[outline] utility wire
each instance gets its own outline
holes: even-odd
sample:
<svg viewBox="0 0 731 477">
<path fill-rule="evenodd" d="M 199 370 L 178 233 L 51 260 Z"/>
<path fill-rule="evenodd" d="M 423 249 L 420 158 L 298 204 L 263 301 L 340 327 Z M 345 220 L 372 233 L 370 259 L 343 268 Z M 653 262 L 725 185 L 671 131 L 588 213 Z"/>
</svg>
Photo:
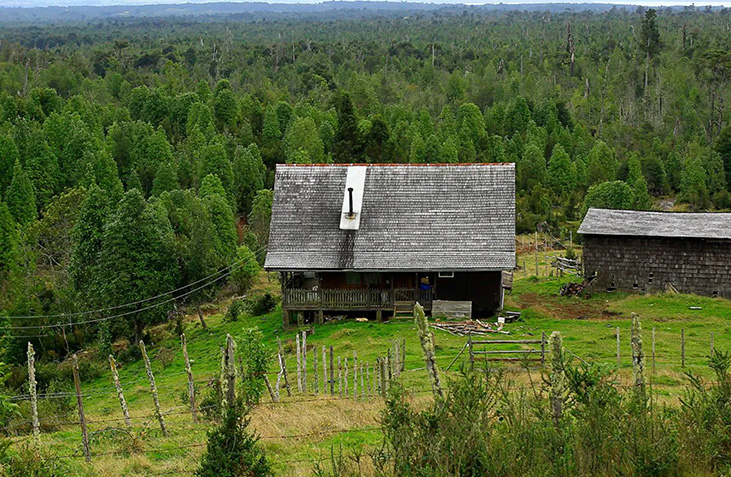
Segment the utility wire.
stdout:
<svg viewBox="0 0 731 477">
<path fill-rule="evenodd" d="M 0 330 L 18 330 L 31 329 L 38 330 L 58 328 L 62 328 L 70 326 L 101 322 L 136 314 L 185 297 L 200 290 L 229 276 L 235 271 L 245 265 L 248 261 L 244 261 L 229 270 L 223 275 L 214 279 L 207 283 L 191 290 L 178 296 L 161 301 L 145 307 L 123 313 L 95 319 L 72 322 L 63 322 L 52 324 L 31 325 L 17 326 L 10 326 L 0 327 Z"/>
<path fill-rule="evenodd" d="M 76 312 L 54 314 L 42 315 L 28 315 L 10 316 L 7 318 L 18 319 L 58 318 L 80 316 L 104 312 L 140 304 L 155 300 L 164 296 L 178 292 L 209 279 L 219 274 L 224 272 L 233 267 L 241 264 L 235 262 L 205 277 L 175 289 L 160 294 L 155 296 L 132 302 L 99 309 Z M 253 252 L 254 256 L 258 255 L 267 248 L 262 246 L 261 248 Z"/>
</svg>

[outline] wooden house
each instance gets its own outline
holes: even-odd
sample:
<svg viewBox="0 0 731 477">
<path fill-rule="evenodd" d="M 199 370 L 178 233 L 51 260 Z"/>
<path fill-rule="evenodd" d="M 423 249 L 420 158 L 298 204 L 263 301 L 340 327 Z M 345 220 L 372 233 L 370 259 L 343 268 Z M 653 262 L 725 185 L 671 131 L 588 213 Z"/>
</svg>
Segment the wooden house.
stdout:
<svg viewBox="0 0 731 477">
<path fill-rule="evenodd" d="M 300 320 L 322 322 L 325 314 L 357 314 L 382 319 L 384 313 L 410 312 L 415 302 L 420 302 L 428 312 L 435 304 L 443 309 L 455 308 L 476 316 L 488 316 L 502 306 L 502 271 L 513 269 L 515 264 L 515 170 L 513 164 L 381 164 L 279 165 L 276 169 L 269 245 L 264 269 L 280 272 L 285 326 L 289 325 L 293 313 Z"/>
<path fill-rule="evenodd" d="M 710 296 L 731 297 L 731 213 L 685 213 L 590 209 L 578 230 L 584 240 L 583 263 L 585 275 L 592 278 L 592 287 L 606 289 L 635 290 L 653 292 L 671 288 L 684 293 L 693 293 Z"/>
</svg>

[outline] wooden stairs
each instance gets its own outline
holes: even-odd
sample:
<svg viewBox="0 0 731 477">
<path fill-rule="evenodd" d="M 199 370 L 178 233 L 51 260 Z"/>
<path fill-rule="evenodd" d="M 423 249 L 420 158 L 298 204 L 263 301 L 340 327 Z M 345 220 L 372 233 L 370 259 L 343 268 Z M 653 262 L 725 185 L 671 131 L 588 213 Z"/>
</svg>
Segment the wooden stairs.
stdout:
<svg viewBox="0 0 731 477">
<path fill-rule="evenodd" d="M 401 301 L 394 301 L 393 318 L 409 318 L 413 316 L 413 309 L 416 302 L 413 300 L 405 300 Z"/>
</svg>

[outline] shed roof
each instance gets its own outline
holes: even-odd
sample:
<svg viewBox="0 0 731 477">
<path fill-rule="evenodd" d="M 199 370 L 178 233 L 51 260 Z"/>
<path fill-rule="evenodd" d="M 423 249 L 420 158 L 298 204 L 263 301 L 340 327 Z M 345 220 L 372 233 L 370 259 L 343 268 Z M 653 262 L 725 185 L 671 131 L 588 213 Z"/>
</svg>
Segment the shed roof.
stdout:
<svg viewBox="0 0 731 477">
<path fill-rule="evenodd" d="M 583 234 L 600 235 L 646 236 L 682 238 L 731 239 L 731 213 L 699 213 L 657 212 L 622 210 L 600 209 L 590 208 L 578 231 Z"/>
<path fill-rule="evenodd" d="M 515 263 L 515 169 L 513 164 L 343 165 L 277 165 L 269 243 L 265 268 L 275 270 L 498 270 L 513 268 Z M 367 167 L 359 230 L 340 230 L 340 225 L 348 167 Z"/>
</svg>

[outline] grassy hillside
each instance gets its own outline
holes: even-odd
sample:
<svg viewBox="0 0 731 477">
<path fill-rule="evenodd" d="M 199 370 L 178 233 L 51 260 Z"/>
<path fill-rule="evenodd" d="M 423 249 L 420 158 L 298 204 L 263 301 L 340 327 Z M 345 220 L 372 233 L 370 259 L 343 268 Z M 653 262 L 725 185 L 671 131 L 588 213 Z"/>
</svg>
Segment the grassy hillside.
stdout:
<svg viewBox="0 0 731 477">
<path fill-rule="evenodd" d="M 687 370 L 704 374 L 710 334 L 714 332 L 716 349 L 731 349 L 728 327 L 731 322 L 731 301 L 686 295 L 647 295 L 619 293 L 593 293 L 588 297 L 558 297 L 559 286 L 569 278 L 524 277 L 518 272 L 512 294 L 506 296 L 506 308 L 523 311 L 523 321 L 506 325 L 511 338 L 539 337 L 542 332 L 562 331 L 567 349 L 581 359 L 616 365 L 616 327 L 620 328 L 622 366 L 618 374 L 618 385 L 630 379 L 629 314 L 636 311 L 643 319 L 645 349 L 650 370 L 651 329 L 656 329 L 657 368 L 653 379 L 658 397 L 671 403 L 676 402 Z M 153 329 L 148 347 L 170 436 L 163 439 L 154 416 L 149 386 L 141 360 L 121 363 L 119 372 L 133 421 L 132 431 L 126 430 L 109 371 L 94 379 L 82 377 L 85 409 L 89 423 L 93 456 L 91 468 L 83 464 L 74 400 L 69 399 L 63 413 L 41 414 L 42 423 L 56 430 L 42 435 L 42 442 L 61 456 L 75 456 L 69 459 L 78 475 L 154 475 L 158 473 L 181 474 L 194 471 L 212 421 L 194 425 L 187 409 L 186 378 L 179 339 L 168 325 Z M 208 392 L 208 380 L 219 372 L 221 347 L 228 332 L 235 337 L 253 326 L 263 331 L 266 345 L 274 353 L 278 336 L 283 342 L 294 397 L 288 398 L 282 389 L 282 403 L 272 403 L 268 395 L 252 414 L 252 423 L 279 472 L 284 475 L 310 475 L 318 459 L 327 463 L 332 449 L 343 448 L 346 453 L 366 451 L 379 443 L 378 418 L 383 405 L 378 398 L 341 399 L 328 396 L 296 393 L 295 330 L 281 330 L 281 309 L 261 317 L 248 317 L 232 323 L 222 320 L 228 303 L 223 301 L 207 306 L 208 329 L 203 329 L 195 316 L 185 317 L 189 352 L 201 402 Z M 317 349 L 319 382 L 322 387 L 321 347 L 333 345 L 335 355 L 352 359 L 353 353 L 372 365 L 396 339 L 406 339 L 406 370 L 400 378 L 416 402 L 429 399 L 429 387 L 414 326 L 410 319 L 399 319 L 383 324 L 338 320 L 316 327 L 308 339 L 308 381 L 312 387 L 312 353 Z M 442 369 L 447 367 L 467 340 L 435 329 L 437 360 Z M 502 366 L 515 387 L 540 382 L 538 367 L 527 371 L 519 365 Z M 254 293 L 275 289 L 279 285 L 263 274 Z M 686 329 L 686 369 L 680 366 L 680 330 Z M 456 362 L 447 376 L 466 363 L 466 353 Z M 91 350 L 81 360 L 101 360 Z M 367 471 L 370 460 L 363 456 L 361 467 Z M 270 378 L 274 381 L 277 369 L 272 365 Z M 130 345 L 117 342 L 118 349 Z M 488 336 L 499 340 L 505 335 Z"/>
</svg>

